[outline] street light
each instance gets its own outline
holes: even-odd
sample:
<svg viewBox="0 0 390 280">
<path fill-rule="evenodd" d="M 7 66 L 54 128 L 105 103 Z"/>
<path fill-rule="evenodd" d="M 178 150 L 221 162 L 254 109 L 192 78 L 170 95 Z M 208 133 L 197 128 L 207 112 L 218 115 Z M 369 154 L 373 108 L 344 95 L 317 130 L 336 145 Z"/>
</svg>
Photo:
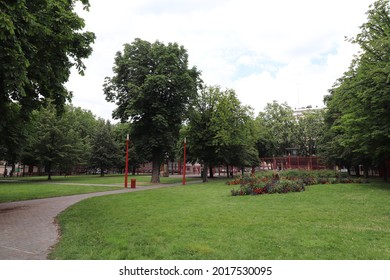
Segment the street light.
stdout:
<svg viewBox="0 0 390 280">
<path fill-rule="evenodd" d="M 186 136 L 184 139 L 184 157 L 183 162 L 184 160 L 183 166 L 184 164 L 183 169 L 183 175 L 182 184 L 185 185 L 186 183 Z"/>
<path fill-rule="evenodd" d="M 126 154 L 125 171 L 125 178 L 124 187 L 127 188 L 128 186 L 128 154 L 129 138 L 129 134 L 127 134 L 126 143 Z"/>
</svg>

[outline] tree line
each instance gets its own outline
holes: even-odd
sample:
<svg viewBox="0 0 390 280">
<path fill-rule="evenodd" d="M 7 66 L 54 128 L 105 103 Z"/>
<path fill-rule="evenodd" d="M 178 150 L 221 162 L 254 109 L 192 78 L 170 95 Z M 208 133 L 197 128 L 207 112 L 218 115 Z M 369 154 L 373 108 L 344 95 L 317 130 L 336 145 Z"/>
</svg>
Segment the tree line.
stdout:
<svg viewBox="0 0 390 280">
<path fill-rule="evenodd" d="M 325 99 L 328 110 L 325 117 L 325 124 L 323 156 L 330 162 L 347 166 L 363 165 L 367 176 L 369 166 L 382 167 L 386 179 L 388 175 L 390 154 L 390 9 L 388 0 L 380 0 L 371 5 L 367 13 L 367 21 L 360 28 L 360 33 L 354 37 L 348 39 L 351 43 L 359 45 L 361 50 L 354 58 L 348 70 L 334 85 Z"/>
<path fill-rule="evenodd" d="M 318 124 L 323 120 L 321 111 L 308 113 L 297 120 L 293 115 L 293 111 L 288 105 L 275 102 L 269 105 L 255 119 L 253 111 L 250 107 L 242 105 L 234 91 L 230 89 L 224 90 L 217 86 L 203 88 L 188 115 L 187 122 L 181 124 L 178 137 L 173 140 L 171 150 L 164 155 L 163 162 L 183 159 L 183 140 L 185 136 L 188 144 L 188 162 L 198 162 L 203 164 L 206 171 L 211 167 L 220 165 L 241 167 L 241 168 L 257 166 L 261 157 L 285 155 L 286 147 L 301 145 L 300 151 L 301 155 L 307 155 L 314 151 L 310 141 L 319 139 Z M 98 173 L 102 176 L 108 171 L 123 172 L 125 161 L 125 142 L 127 134 L 133 130 L 130 123 L 120 123 L 112 124 L 108 121 L 97 117 L 90 111 L 69 104 L 65 105 L 60 115 L 51 101 L 45 107 L 33 111 L 29 120 L 24 127 L 21 144 L 12 150 L 13 157 L 7 157 L 7 153 L 3 151 L 3 158 L 7 159 L 9 166 L 18 163 L 40 167 L 50 180 L 52 174 Z M 146 154 L 131 141 L 129 151 L 129 163 L 133 171 L 142 164 L 150 161 L 151 156 Z M 204 180 L 207 181 L 207 172 L 203 172 Z M 156 136 L 143 132 L 151 138 Z M 301 140 L 307 138 L 307 143 Z"/>
<path fill-rule="evenodd" d="M 187 49 L 176 43 L 149 42 L 138 38 L 124 46 L 123 50 L 116 53 L 113 68 L 114 75 L 105 79 L 103 86 L 106 100 L 117 105 L 112 117 L 121 123 L 113 125 L 106 121 L 95 118 L 91 112 L 68 105 L 72 95 L 63 85 L 69 76 L 70 68 L 75 66 L 82 75 L 84 68 L 82 60 L 92 54 L 93 32 L 81 32 L 85 22 L 73 12 L 75 1 L 57 1 L 51 0 L 31 1 L 19 0 L 12 2 L 1 2 L 0 65 L 0 103 L 2 115 L 0 122 L 0 157 L 12 163 L 19 161 L 45 166 L 50 178 L 51 171 L 67 172 L 77 167 L 99 168 L 102 173 L 106 168 L 124 167 L 124 145 L 127 132 L 131 137 L 130 160 L 135 166 L 143 162 L 153 162 L 152 182 L 159 183 L 160 167 L 163 162 L 181 157 L 183 141 L 187 137 L 189 161 L 202 163 L 206 168 L 223 164 L 243 167 L 256 165 L 260 157 L 286 155 L 292 147 L 301 155 L 319 154 L 331 164 L 350 165 L 364 164 L 366 168 L 383 164 L 390 158 L 389 81 L 390 25 L 388 0 L 379 0 L 372 5 L 367 13 L 368 21 L 361 26 L 361 32 L 349 41 L 361 46 L 362 51 L 353 60 L 349 69 L 336 83 L 325 98 L 327 110 L 309 113 L 298 119 L 294 117 L 292 109 L 287 104 L 269 103 L 256 118 L 252 109 L 240 102 L 234 90 L 205 84 L 198 69 L 189 66 Z M 88 1 L 82 0 L 86 8 L 90 7 Z M 36 25 L 46 28 L 37 30 Z M 205 181 L 208 173 L 203 172 Z"/>
</svg>

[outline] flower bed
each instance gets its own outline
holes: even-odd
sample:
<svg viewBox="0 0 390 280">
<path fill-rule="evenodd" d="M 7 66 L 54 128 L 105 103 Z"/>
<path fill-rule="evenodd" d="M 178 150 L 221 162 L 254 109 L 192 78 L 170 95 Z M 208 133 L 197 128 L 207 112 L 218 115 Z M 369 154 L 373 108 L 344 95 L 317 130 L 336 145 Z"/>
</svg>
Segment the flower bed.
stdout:
<svg viewBox="0 0 390 280">
<path fill-rule="evenodd" d="M 361 179 L 356 179 L 339 177 L 335 172 L 330 170 L 314 171 L 308 171 L 291 170 L 280 172 L 275 174 L 267 172 L 265 173 L 260 173 L 255 176 L 236 177 L 235 179 L 227 182 L 228 185 L 241 185 L 238 190 L 232 188 L 231 192 L 233 196 L 246 195 L 257 195 L 278 193 L 299 192 L 305 191 L 305 186 L 311 185 L 322 184 L 351 183 L 362 183 Z"/>
</svg>

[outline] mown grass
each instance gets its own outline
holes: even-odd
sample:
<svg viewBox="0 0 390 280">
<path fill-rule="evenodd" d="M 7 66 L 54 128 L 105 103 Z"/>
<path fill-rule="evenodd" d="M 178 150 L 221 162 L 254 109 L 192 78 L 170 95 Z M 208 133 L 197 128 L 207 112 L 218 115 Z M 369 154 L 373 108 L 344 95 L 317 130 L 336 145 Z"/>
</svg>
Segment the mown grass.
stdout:
<svg viewBox="0 0 390 280">
<path fill-rule="evenodd" d="M 3 179 L 0 179 L 0 203 L 5 202 L 17 201 L 52 197 L 72 195 L 113 190 L 123 188 L 124 186 L 124 175 L 110 175 L 102 177 L 93 175 L 86 176 L 53 176 L 52 180 L 48 181 L 46 177 L 15 177 Z M 150 176 L 128 176 L 128 187 L 131 188 L 130 180 L 134 178 L 138 187 L 152 185 L 150 182 Z M 181 182 L 182 179 L 178 177 L 161 177 L 161 184 L 172 184 Z M 198 180 L 196 178 L 188 178 L 188 181 Z"/>
<path fill-rule="evenodd" d="M 0 184 L 5 182 L 44 182 L 67 183 L 71 183 L 94 184 L 117 184 L 121 185 L 124 184 L 124 174 L 114 174 L 112 175 L 106 175 L 102 177 L 99 175 L 86 175 L 64 176 L 52 176 L 52 180 L 48 181 L 46 176 L 20 177 L 5 178 L 0 178 Z M 151 177 L 150 175 L 142 175 L 130 176 L 129 174 L 128 179 L 130 185 L 130 179 L 136 179 L 138 184 L 145 186 L 153 184 L 150 183 Z M 167 184 L 178 183 L 182 181 L 182 177 L 174 176 L 172 177 L 160 177 L 161 184 Z M 187 178 L 187 181 L 199 180 L 199 178 Z"/>
<path fill-rule="evenodd" d="M 231 186 L 226 186 L 223 181 L 216 181 L 211 183 L 172 187 L 133 193 L 93 198 L 84 201 L 70 208 L 58 217 L 62 238 L 49 257 L 53 259 L 195 259 L 317 259 L 390 259 L 390 185 L 385 183 L 329 185 L 309 186 L 305 192 L 256 196 L 234 197 L 230 195 Z"/>
<path fill-rule="evenodd" d="M 0 186 L 0 203 L 5 202 L 17 201 L 44 198 L 73 195 L 80 194 L 96 192 L 107 191 L 111 190 L 120 189 L 119 187 L 101 186 L 89 186 L 67 185 L 56 185 L 33 183 L 13 183 L 9 184 L 1 183 Z"/>
</svg>

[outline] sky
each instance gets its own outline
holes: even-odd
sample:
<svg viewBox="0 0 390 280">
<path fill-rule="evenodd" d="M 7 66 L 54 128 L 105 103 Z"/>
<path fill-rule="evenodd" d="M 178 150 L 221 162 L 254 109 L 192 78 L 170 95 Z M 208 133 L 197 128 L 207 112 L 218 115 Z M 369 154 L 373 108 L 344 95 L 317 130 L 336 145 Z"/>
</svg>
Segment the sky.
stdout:
<svg viewBox="0 0 390 280">
<path fill-rule="evenodd" d="M 287 102 L 293 109 L 309 106 L 324 107 L 323 99 L 335 82 L 339 78 L 347 71 L 354 54 L 358 54 L 358 47 L 346 41 L 345 37 L 353 37 L 359 32 L 359 28 L 367 19 L 366 13 L 374 0 L 203 0 L 113 0 L 107 1 L 89 0 L 91 5 L 89 12 L 85 12 L 78 6 L 75 11 L 85 20 L 86 30 L 94 32 L 97 38 L 93 46 L 94 51 L 88 59 L 84 60 L 86 67 L 85 76 L 80 76 L 74 68 L 66 88 L 73 92 L 73 105 L 92 111 L 99 118 L 110 119 L 116 104 L 106 102 L 103 92 L 104 77 L 113 77 L 114 56 L 119 51 L 123 51 L 124 44 L 133 42 L 136 37 L 152 42 L 158 40 L 164 43 L 176 42 L 184 46 L 188 53 L 190 67 L 195 66 L 202 72 L 202 79 L 208 86 L 218 85 L 223 89 L 234 89 L 243 105 L 251 105 L 256 116 L 269 103 L 275 100 L 281 103 Z"/>
</svg>

